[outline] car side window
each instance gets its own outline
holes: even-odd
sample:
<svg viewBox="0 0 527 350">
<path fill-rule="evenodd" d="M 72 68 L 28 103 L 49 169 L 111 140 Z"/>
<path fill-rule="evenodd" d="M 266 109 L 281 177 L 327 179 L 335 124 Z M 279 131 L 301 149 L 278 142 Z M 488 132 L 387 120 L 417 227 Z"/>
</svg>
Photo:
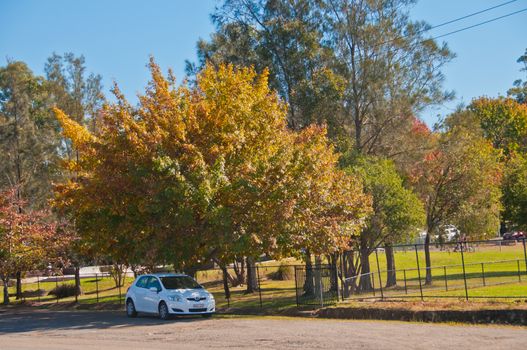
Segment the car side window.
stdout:
<svg viewBox="0 0 527 350">
<path fill-rule="evenodd" d="M 136 283 L 136 286 L 142 288 L 146 288 L 148 277 L 146 276 L 141 277 Z"/>
<path fill-rule="evenodd" d="M 155 277 L 150 277 L 147 287 L 149 289 L 153 287 L 154 287 L 158 290 L 161 290 L 161 286 L 159 280 Z"/>
</svg>

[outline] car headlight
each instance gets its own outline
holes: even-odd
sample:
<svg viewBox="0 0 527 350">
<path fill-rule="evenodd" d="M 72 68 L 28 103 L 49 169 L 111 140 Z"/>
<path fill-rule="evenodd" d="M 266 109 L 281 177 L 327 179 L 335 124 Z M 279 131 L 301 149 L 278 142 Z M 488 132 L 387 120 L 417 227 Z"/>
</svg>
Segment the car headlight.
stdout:
<svg viewBox="0 0 527 350">
<path fill-rule="evenodd" d="M 209 293 L 209 296 L 210 300 L 214 301 L 215 299 L 213 294 Z"/>
<path fill-rule="evenodd" d="M 170 295 L 167 297 L 169 301 L 172 301 L 181 302 L 182 300 L 181 296 L 177 295 Z"/>
</svg>

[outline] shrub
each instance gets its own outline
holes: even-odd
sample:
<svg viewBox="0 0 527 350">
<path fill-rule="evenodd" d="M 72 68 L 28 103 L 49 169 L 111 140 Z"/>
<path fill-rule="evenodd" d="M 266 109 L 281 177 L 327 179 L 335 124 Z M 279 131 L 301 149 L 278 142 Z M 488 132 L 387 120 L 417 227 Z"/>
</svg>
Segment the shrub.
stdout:
<svg viewBox="0 0 527 350">
<path fill-rule="evenodd" d="M 294 267 L 289 265 L 281 264 L 278 268 L 278 270 L 270 274 L 269 277 L 273 280 L 293 280 L 294 278 Z"/>
<path fill-rule="evenodd" d="M 76 286 L 73 284 L 62 284 L 52 289 L 48 294 L 48 295 L 52 295 L 60 299 L 68 297 L 75 296 L 77 291 L 76 290 Z M 81 293 L 77 293 L 78 295 Z"/>
</svg>

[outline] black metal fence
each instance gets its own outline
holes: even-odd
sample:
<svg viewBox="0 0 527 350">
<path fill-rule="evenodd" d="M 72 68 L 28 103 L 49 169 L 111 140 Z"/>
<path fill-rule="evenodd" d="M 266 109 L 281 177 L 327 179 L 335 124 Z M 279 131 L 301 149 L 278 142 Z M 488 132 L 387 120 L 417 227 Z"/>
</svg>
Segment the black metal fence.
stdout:
<svg viewBox="0 0 527 350">
<path fill-rule="evenodd" d="M 336 269 L 330 266 L 317 266 L 313 267 L 299 266 L 295 266 L 295 277 L 296 303 L 298 306 L 305 305 L 318 306 L 322 307 L 326 305 L 335 304 L 338 300 L 338 281 Z"/>
<path fill-rule="evenodd" d="M 342 268 L 342 299 L 397 299 L 412 298 L 421 300 L 439 298 L 488 299 L 522 299 L 527 298 L 527 276 L 527 256 L 525 239 L 505 241 L 499 240 L 443 243 L 430 245 L 431 266 L 427 267 L 423 244 L 403 245 L 392 246 L 393 254 L 387 256 L 385 248 L 376 249 L 369 258 L 371 270 L 357 274 L 350 273 L 349 269 Z M 388 259 L 392 259 L 395 268 L 386 269 Z"/>
<path fill-rule="evenodd" d="M 427 269 L 423 244 L 397 245 L 392 247 L 393 255 L 383 247 L 374 250 L 369 257 L 370 271 L 356 273 L 348 261 L 360 261 L 356 252 L 348 252 L 334 261 L 332 265 L 316 265 L 310 268 L 297 261 L 281 262 L 260 262 L 256 264 L 257 285 L 253 293 L 247 293 L 246 282 L 229 284 L 229 294 L 224 291 L 223 272 L 219 267 L 197 271 L 196 280 L 215 295 L 218 309 L 222 311 L 260 311 L 292 307 L 296 305 L 323 306 L 332 304 L 339 300 L 386 299 L 414 299 L 421 300 L 439 298 L 477 299 L 481 298 L 500 299 L 504 298 L 527 299 L 527 255 L 525 241 L 497 241 L 457 242 L 430 245 L 431 266 Z M 127 289 L 134 279 L 132 273 L 128 272 L 121 285 L 117 285 L 111 274 L 104 269 L 99 272 L 81 275 L 80 281 L 82 294 L 71 293 L 75 286 L 74 275 L 27 273 L 22 277 L 19 297 L 30 304 L 75 303 L 89 305 L 103 304 L 118 307 L 123 305 Z M 12 301 L 16 301 L 16 290 L 15 279 L 11 279 L 9 290 Z M 235 276 L 234 266 L 229 266 L 226 271 Z M 387 268 L 389 259 L 393 259 L 392 268 Z"/>
</svg>

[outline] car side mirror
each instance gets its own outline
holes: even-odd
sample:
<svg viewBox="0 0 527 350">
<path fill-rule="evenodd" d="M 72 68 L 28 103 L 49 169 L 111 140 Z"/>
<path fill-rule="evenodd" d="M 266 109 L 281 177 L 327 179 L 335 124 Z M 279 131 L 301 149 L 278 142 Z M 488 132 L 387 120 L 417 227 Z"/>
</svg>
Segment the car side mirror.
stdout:
<svg viewBox="0 0 527 350">
<path fill-rule="evenodd" d="M 158 293 L 161 291 L 157 288 L 155 287 L 151 287 L 148 289 L 152 292 Z"/>
</svg>

